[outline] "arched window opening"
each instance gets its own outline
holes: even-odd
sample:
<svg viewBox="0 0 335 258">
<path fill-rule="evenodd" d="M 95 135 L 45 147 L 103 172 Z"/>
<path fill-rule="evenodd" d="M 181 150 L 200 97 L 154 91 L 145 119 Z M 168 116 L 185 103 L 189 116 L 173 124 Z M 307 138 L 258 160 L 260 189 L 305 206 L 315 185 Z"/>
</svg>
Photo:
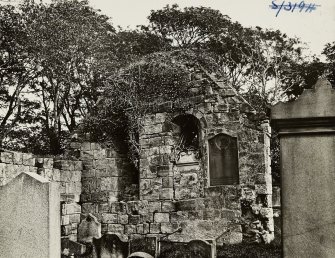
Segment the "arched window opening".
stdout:
<svg viewBox="0 0 335 258">
<path fill-rule="evenodd" d="M 239 183 L 238 155 L 237 139 L 238 138 L 223 134 L 219 134 L 209 140 L 209 168 L 210 182 L 210 186 L 225 185 L 231 185 Z"/>
<path fill-rule="evenodd" d="M 199 132 L 200 124 L 197 118 L 192 115 L 180 115 L 176 117 L 171 121 L 175 124 L 178 125 L 179 132 L 179 138 L 177 144 L 177 148 L 181 151 L 186 151 L 184 152 L 193 151 L 198 151 L 199 149 Z"/>
</svg>

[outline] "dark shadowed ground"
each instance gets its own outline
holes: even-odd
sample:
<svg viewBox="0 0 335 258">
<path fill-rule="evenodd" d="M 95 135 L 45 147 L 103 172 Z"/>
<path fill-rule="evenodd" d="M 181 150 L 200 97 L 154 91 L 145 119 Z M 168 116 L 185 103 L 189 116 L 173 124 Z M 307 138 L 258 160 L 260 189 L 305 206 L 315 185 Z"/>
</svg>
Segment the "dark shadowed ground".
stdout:
<svg viewBox="0 0 335 258">
<path fill-rule="evenodd" d="M 274 258 L 280 258 L 281 256 L 281 247 L 280 245 L 272 244 L 264 245 L 266 244 L 239 244 L 237 245 L 232 245 L 221 247 L 219 247 L 217 251 L 218 257 L 219 258 L 233 257 L 240 258 Z"/>
</svg>

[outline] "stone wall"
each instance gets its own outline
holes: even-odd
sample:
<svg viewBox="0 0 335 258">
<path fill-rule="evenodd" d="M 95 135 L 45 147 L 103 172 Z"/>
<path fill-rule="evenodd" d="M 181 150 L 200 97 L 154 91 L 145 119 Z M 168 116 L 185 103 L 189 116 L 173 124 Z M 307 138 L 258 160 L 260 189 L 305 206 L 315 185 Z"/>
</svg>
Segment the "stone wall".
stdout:
<svg viewBox="0 0 335 258">
<path fill-rule="evenodd" d="M 85 203 L 90 203 L 97 205 L 101 203 L 105 203 L 109 201 L 138 199 L 138 180 L 135 179 L 138 178 L 133 167 L 124 154 L 121 154 L 111 149 L 102 148 L 100 144 L 96 143 L 84 142 L 80 145 L 72 143 L 72 148 L 79 147 L 79 159 L 82 160 L 83 165 L 82 178 L 82 190 L 81 201 Z"/>
<path fill-rule="evenodd" d="M 129 171 L 130 164 L 124 156 L 109 150 L 100 150 L 101 146 L 81 147 L 80 156 L 84 164 L 83 178 L 82 212 L 94 214 L 102 224 L 102 233 L 116 233 L 124 240 L 136 237 L 169 235 L 169 239 L 179 241 L 189 241 L 193 239 L 215 239 L 218 244 L 227 243 L 238 243 L 242 241 L 263 241 L 268 242 L 272 240 L 274 228 L 273 221 L 271 175 L 270 167 L 269 138 L 270 130 L 267 122 L 254 121 L 245 103 L 228 88 L 215 89 L 213 94 L 200 97 L 191 97 L 186 101 L 174 103 L 153 104 L 151 111 L 141 119 L 142 127 L 140 134 L 140 167 L 138 172 L 139 178 L 137 182 L 139 186 L 138 200 L 125 199 L 125 184 L 137 184 L 122 178 L 134 178 L 134 171 Z M 210 186 L 208 162 L 208 140 L 219 134 L 226 134 L 237 138 L 239 161 L 239 183 L 231 185 Z M 175 153 L 179 135 L 172 121 L 177 115 L 190 114 L 199 121 L 199 155 L 193 152 Z M 101 172 L 90 172 L 98 167 L 103 164 Z M 96 150 L 103 151 L 102 155 L 94 155 Z M 89 175 L 89 179 L 84 179 L 85 172 Z M 85 164 L 90 164 L 86 169 Z"/>
<path fill-rule="evenodd" d="M 124 240 L 148 236 L 167 236 L 171 240 L 186 242 L 195 239 L 215 239 L 218 244 L 227 243 L 238 243 L 242 241 L 272 241 L 274 228 L 273 221 L 271 171 L 270 172 L 269 139 L 270 129 L 266 122 L 261 123 L 251 111 L 249 105 L 230 89 L 221 85 L 212 89 L 208 87 L 208 95 L 194 96 L 179 102 L 155 103 L 148 110 L 148 114 L 141 118 L 142 127 L 139 134 L 140 148 L 140 164 L 138 172 L 124 153 L 105 147 L 100 144 L 77 140 L 71 143 L 64 158 L 40 158 L 27 154 L 4 151 L 0 152 L 0 183 L 4 184 L 23 171 L 35 172 L 59 184 L 61 191 L 62 210 L 61 214 L 62 236 L 73 240 L 77 240 L 77 227 L 81 219 L 80 214 L 92 213 L 102 224 L 102 233 L 116 233 Z M 238 182 L 211 187 L 209 165 L 209 140 L 221 133 L 237 140 L 238 162 Z M 176 116 L 188 114 L 197 121 L 198 145 L 196 150 L 180 150 L 178 145 L 180 141 L 180 128 L 174 123 Z"/>
</svg>

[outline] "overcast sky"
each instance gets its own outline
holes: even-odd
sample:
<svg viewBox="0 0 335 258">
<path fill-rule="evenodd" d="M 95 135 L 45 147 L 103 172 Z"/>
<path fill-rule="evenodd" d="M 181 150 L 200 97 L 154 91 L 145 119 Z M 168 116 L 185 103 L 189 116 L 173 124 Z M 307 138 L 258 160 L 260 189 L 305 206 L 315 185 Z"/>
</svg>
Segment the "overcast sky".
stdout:
<svg viewBox="0 0 335 258">
<path fill-rule="evenodd" d="M 172 4 L 177 3 L 180 7 L 191 6 L 204 6 L 219 10 L 223 13 L 231 17 L 233 21 L 237 21 L 246 26 L 259 26 L 263 28 L 268 28 L 279 29 L 291 36 L 299 36 L 304 42 L 308 43 L 313 53 L 320 54 L 323 48 L 326 43 L 335 41 L 335 0 L 316 0 L 313 2 L 305 1 L 306 6 L 312 3 L 320 5 L 315 11 L 309 12 L 304 11 L 300 13 L 298 9 L 294 12 L 281 11 L 277 18 L 276 11 L 271 9 L 271 0 L 257 0 L 253 1 L 245 0 L 152 0 L 90 0 L 91 5 L 95 8 L 99 9 L 105 14 L 111 17 L 114 26 L 118 25 L 125 27 L 135 28 L 135 25 L 147 24 L 147 17 L 152 9 L 156 10 L 162 8 L 168 4 Z M 275 0 L 276 5 L 284 1 L 282 0 Z M 302 1 L 297 1 L 298 4 Z"/>
</svg>

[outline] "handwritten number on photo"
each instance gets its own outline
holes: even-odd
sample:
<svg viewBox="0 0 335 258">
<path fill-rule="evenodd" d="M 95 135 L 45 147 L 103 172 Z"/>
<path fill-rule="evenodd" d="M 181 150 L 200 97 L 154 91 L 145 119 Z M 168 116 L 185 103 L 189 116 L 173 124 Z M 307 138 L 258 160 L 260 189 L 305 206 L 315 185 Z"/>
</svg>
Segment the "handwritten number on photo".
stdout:
<svg viewBox="0 0 335 258">
<path fill-rule="evenodd" d="M 271 9 L 276 10 L 277 10 L 276 15 L 277 18 L 282 9 L 286 10 L 284 11 L 289 11 L 293 13 L 296 9 L 299 10 L 300 13 L 304 11 L 305 9 L 305 13 L 314 11 L 321 5 L 317 5 L 314 3 L 307 4 L 303 1 L 292 3 L 291 1 L 285 2 L 287 1 L 282 1 L 280 5 L 279 2 L 277 5 L 276 0 L 273 0 L 272 2 Z"/>
</svg>

